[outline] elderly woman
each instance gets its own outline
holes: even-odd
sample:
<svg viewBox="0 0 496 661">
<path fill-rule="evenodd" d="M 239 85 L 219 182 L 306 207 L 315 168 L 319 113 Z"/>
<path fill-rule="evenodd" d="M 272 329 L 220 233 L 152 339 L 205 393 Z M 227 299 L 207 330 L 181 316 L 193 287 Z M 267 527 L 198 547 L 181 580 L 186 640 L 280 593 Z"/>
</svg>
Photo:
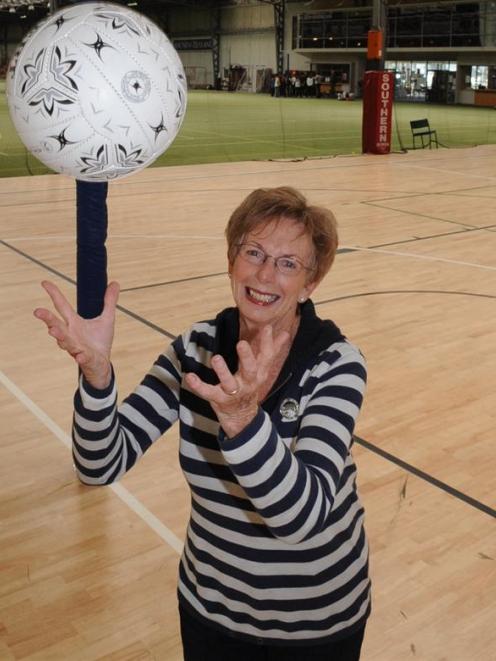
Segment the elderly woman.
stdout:
<svg viewBox="0 0 496 661">
<path fill-rule="evenodd" d="M 83 321 L 53 284 L 43 283 L 60 317 L 44 308 L 34 311 L 61 347 L 74 357 L 82 372 L 75 403 L 73 454 L 80 481 L 92 485 L 105 485 L 121 478 L 177 419 L 180 426 L 180 463 L 191 490 L 192 510 L 180 566 L 178 595 L 185 661 L 295 660 L 349 661 L 358 659 L 370 606 L 367 543 L 363 525 L 364 513 L 356 492 L 356 470 L 350 451 L 353 429 L 365 389 L 366 372 L 363 357 L 332 322 L 319 319 L 309 296 L 331 267 L 338 245 L 334 218 L 328 210 L 308 205 L 304 196 L 290 187 L 254 190 L 234 212 L 227 225 L 228 267 L 235 307 L 222 310 L 215 319 L 194 324 L 161 354 L 137 388 L 119 407 L 110 358 L 118 284 L 109 284 L 101 317 Z"/>
</svg>

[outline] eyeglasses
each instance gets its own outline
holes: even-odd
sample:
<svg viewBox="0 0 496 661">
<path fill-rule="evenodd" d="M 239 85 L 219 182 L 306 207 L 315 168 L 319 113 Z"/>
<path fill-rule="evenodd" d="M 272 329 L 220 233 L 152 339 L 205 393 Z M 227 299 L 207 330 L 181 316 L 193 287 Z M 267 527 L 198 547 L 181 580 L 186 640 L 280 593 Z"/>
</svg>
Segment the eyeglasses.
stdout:
<svg viewBox="0 0 496 661">
<path fill-rule="evenodd" d="M 275 257 L 266 253 L 259 245 L 251 243 L 243 243 L 237 244 L 238 250 L 238 255 L 245 261 L 256 266 L 260 266 L 266 262 L 268 258 L 272 259 L 277 270 L 282 274 L 288 276 L 296 276 L 303 270 L 312 271 L 315 269 L 305 266 L 296 256 L 288 256 L 284 255 L 279 257 Z"/>
</svg>

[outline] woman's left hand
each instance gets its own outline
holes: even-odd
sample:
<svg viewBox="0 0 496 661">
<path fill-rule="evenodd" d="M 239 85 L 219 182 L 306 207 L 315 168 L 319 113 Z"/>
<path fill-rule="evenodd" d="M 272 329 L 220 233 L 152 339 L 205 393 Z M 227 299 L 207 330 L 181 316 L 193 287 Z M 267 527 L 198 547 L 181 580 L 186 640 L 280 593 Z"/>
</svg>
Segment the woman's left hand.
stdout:
<svg viewBox="0 0 496 661">
<path fill-rule="evenodd" d="M 260 391 L 267 381 L 269 370 L 274 358 L 289 340 L 289 333 L 283 331 L 274 338 L 272 326 L 266 326 L 261 330 L 260 347 L 256 354 L 246 340 L 239 341 L 236 348 L 239 360 L 239 366 L 236 374 L 232 374 L 222 357 L 218 354 L 213 356 L 211 364 L 219 380 L 219 384 L 213 385 L 203 382 L 196 374 L 190 373 L 185 376 L 188 387 L 201 397 L 208 400 L 216 414 L 223 429 L 228 437 L 234 437 L 251 422 L 256 415 L 260 401 Z"/>
</svg>

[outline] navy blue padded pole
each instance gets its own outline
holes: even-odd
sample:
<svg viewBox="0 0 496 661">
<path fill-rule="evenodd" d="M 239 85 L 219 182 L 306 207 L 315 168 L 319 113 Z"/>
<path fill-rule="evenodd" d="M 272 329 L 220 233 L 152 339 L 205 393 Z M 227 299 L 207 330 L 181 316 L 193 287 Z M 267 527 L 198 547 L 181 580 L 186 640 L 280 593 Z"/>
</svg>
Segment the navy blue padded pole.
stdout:
<svg viewBox="0 0 496 661">
<path fill-rule="evenodd" d="M 76 180 L 77 227 L 77 311 L 83 318 L 94 318 L 102 312 L 104 295 L 107 287 L 107 253 L 105 245 L 107 234 L 108 217 L 106 201 L 108 189 L 108 182 L 88 182 Z"/>
</svg>

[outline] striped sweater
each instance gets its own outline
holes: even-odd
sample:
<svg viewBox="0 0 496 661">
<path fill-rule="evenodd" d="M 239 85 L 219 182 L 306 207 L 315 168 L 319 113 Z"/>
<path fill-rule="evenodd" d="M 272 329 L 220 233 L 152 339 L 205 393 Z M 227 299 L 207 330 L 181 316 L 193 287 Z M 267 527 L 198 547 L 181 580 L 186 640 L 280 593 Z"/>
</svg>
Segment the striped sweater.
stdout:
<svg viewBox="0 0 496 661">
<path fill-rule="evenodd" d="M 218 382 L 209 362 L 213 353 L 221 353 L 232 371 L 237 369 L 236 344 L 239 334 L 239 315 L 235 307 L 222 311 L 215 320 L 195 324 L 160 355 L 139 386 L 118 407 L 115 379 L 106 390 L 95 390 L 82 378 L 74 400 L 73 455 L 80 480 L 87 484 L 108 484 L 122 477 L 148 448 L 178 419 L 180 427 L 180 462 L 191 491 L 192 509 L 179 571 L 179 600 L 191 614 L 226 633 L 255 642 L 298 644 L 322 643 L 345 637 L 364 625 L 370 610 L 370 583 L 368 575 L 368 548 L 363 525 L 364 513 L 356 491 L 356 469 L 350 451 L 353 429 L 365 389 L 366 373 L 363 355 L 341 335 L 334 323 L 319 319 L 310 300 L 300 307 L 301 324 L 280 375 L 252 422 L 236 438 L 226 438 L 209 403 L 193 394 L 184 382 L 185 373 L 194 372 L 207 383 Z"/>
</svg>

